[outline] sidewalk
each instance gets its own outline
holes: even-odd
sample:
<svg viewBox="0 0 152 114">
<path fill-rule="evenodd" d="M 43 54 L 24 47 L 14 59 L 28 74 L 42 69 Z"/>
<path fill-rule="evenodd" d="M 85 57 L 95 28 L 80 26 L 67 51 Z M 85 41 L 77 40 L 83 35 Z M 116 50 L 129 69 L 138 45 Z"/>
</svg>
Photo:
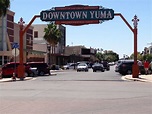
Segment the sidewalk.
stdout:
<svg viewBox="0 0 152 114">
<path fill-rule="evenodd" d="M 139 75 L 139 78 L 132 78 L 132 75 L 127 75 L 122 77 L 123 80 L 130 80 L 135 81 L 148 82 L 152 82 L 152 74 L 148 75 Z"/>
<path fill-rule="evenodd" d="M 14 80 L 11 78 L 2 78 L 1 80 L 0 78 L 0 83 L 3 82 L 13 82 Z M 32 77 L 28 77 L 24 78 L 24 80 L 21 80 L 18 78 L 17 77 L 15 81 L 20 81 L 30 80 L 34 78 Z"/>
<path fill-rule="evenodd" d="M 1 80 L 0 78 L 0 83 L 3 82 L 13 82 L 14 80 L 11 78 L 2 78 Z M 50 71 L 51 75 L 49 76 L 53 76 L 57 75 L 56 72 L 62 72 L 64 70 L 52 70 Z M 21 80 L 18 78 L 17 77 L 15 81 L 23 81 L 34 79 L 37 77 L 27 77 L 25 78 L 23 79 L 25 80 Z"/>
</svg>

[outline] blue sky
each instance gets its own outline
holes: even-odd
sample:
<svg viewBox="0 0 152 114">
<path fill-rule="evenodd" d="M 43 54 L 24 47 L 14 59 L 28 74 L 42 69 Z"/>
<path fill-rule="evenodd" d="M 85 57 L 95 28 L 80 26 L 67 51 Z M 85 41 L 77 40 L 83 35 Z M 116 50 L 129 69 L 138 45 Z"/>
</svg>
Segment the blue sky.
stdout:
<svg viewBox="0 0 152 114">
<path fill-rule="evenodd" d="M 22 17 L 27 25 L 34 15 L 39 15 L 42 10 L 45 10 L 50 9 L 53 7 L 59 7 L 71 5 L 78 4 L 93 6 L 102 6 L 106 8 L 110 8 L 114 10 L 115 13 L 120 13 L 125 17 L 129 24 L 133 27 L 133 23 L 132 20 L 135 14 L 137 15 L 140 21 L 139 20 L 138 27 L 138 51 L 140 52 L 146 47 L 150 46 L 151 45 L 147 44 L 152 42 L 152 0 L 9 0 L 11 1 L 11 5 L 10 10 L 14 11 L 15 13 L 15 22 L 19 21 L 20 17 Z M 112 50 L 117 53 L 118 53 L 120 57 L 123 57 L 123 54 L 129 55 L 129 56 L 133 53 L 134 49 L 134 38 L 133 34 L 120 17 L 116 16 L 115 16 L 113 20 L 106 21 L 101 24 L 92 24 L 80 26 L 63 25 L 66 27 L 66 45 L 83 45 L 89 48 L 90 47 L 97 48 L 101 48 L 104 50 Z M 47 24 L 46 22 L 42 22 L 40 19 L 36 19 L 33 24 Z"/>
</svg>

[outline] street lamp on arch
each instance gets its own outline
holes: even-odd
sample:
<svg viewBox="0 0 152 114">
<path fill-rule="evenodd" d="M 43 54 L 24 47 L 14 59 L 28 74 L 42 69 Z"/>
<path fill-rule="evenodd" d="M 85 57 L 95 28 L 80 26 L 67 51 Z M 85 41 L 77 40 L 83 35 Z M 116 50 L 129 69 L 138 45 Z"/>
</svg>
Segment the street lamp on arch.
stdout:
<svg viewBox="0 0 152 114">
<path fill-rule="evenodd" d="M 133 78 L 138 78 L 139 76 L 139 67 L 137 63 L 137 27 L 139 19 L 138 19 L 136 15 L 135 15 L 133 19 L 132 19 L 134 27 L 133 31 L 134 35 L 134 60 L 133 69 L 132 67 L 133 75 L 132 73 Z"/>
<path fill-rule="evenodd" d="M 132 19 L 134 27 L 135 28 L 137 28 L 138 22 L 139 20 L 135 14 L 134 19 Z"/>
<path fill-rule="evenodd" d="M 22 29 L 23 31 L 23 26 L 25 22 L 24 22 L 22 17 L 21 17 L 19 22 L 18 23 L 21 31 Z"/>
</svg>

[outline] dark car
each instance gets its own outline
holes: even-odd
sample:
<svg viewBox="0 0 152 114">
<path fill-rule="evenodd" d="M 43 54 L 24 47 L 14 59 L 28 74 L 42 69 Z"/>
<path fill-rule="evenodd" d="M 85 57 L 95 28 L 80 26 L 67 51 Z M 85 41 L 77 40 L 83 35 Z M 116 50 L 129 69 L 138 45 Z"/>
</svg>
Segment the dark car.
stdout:
<svg viewBox="0 0 152 114">
<path fill-rule="evenodd" d="M 132 69 L 134 62 L 134 60 L 126 60 L 122 61 L 119 65 L 118 63 L 117 69 L 119 73 L 123 75 L 132 74 Z M 146 73 L 145 72 L 144 67 L 142 64 L 140 67 L 139 65 L 139 72 L 142 74 Z"/>
<path fill-rule="evenodd" d="M 12 77 L 14 72 L 18 78 L 18 67 L 19 63 L 18 62 L 14 63 L 16 62 L 9 62 L 11 63 L 7 63 L 3 65 L 1 69 L 2 77 L 3 78 L 8 77 Z M 34 73 L 31 71 L 29 66 L 25 63 L 24 62 L 25 70 L 25 76 L 34 76 Z M 16 69 L 15 71 L 15 67 L 16 65 Z M 16 74 L 15 72 L 16 70 Z"/>
<path fill-rule="evenodd" d="M 104 72 L 105 70 L 102 64 L 100 63 L 94 63 L 92 66 L 93 72 L 100 71 Z"/>
<path fill-rule="evenodd" d="M 35 69 L 33 70 L 37 71 L 37 75 L 44 76 L 42 75 L 49 74 L 50 76 L 50 69 L 47 63 L 39 62 L 28 62 L 27 65 L 28 65 L 32 68 L 30 69 Z"/>
<path fill-rule="evenodd" d="M 107 61 L 103 61 L 102 63 L 105 70 L 109 71 L 110 70 L 110 66 Z"/>
</svg>

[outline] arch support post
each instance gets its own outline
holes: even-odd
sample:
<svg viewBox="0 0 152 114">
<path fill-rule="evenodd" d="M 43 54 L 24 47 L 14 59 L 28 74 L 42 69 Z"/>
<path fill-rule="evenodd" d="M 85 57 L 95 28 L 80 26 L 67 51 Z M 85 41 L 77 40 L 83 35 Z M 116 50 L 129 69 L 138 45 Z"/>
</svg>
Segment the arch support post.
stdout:
<svg viewBox="0 0 152 114">
<path fill-rule="evenodd" d="M 25 71 L 24 62 L 24 58 L 23 54 L 24 56 L 23 45 L 23 37 L 25 33 L 31 25 L 36 18 L 41 17 L 39 15 L 35 15 L 26 27 L 24 29 L 24 25 L 25 21 L 24 23 L 23 18 L 20 18 L 20 21 L 18 23 L 20 28 L 19 37 L 20 38 L 19 43 L 19 49 L 20 47 L 19 53 L 19 57 L 20 57 L 19 61 L 18 72 L 18 78 L 19 76 L 20 80 L 24 80 L 25 76 Z"/>
<path fill-rule="evenodd" d="M 134 35 L 134 64 L 132 70 L 133 70 L 133 74 L 132 77 L 135 78 L 139 78 L 139 68 L 137 60 L 137 53 L 138 55 L 137 50 L 137 31 L 138 31 L 137 27 L 139 19 L 138 19 L 136 15 L 135 15 L 133 19 L 132 19 L 134 27 L 134 33 L 133 31 Z"/>
<path fill-rule="evenodd" d="M 123 16 L 121 13 L 116 13 L 113 15 L 118 16 L 120 16 L 122 20 L 123 20 L 133 33 L 134 35 L 134 63 L 132 69 L 132 77 L 135 78 L 139 78 L 139 67 L 137 61 L 137 27 L 139 19 L 138 20 L 136 14 L 133 19 L 132 19 L 134 27 L 134 30 L 131 26 Z"/>
</svg>

